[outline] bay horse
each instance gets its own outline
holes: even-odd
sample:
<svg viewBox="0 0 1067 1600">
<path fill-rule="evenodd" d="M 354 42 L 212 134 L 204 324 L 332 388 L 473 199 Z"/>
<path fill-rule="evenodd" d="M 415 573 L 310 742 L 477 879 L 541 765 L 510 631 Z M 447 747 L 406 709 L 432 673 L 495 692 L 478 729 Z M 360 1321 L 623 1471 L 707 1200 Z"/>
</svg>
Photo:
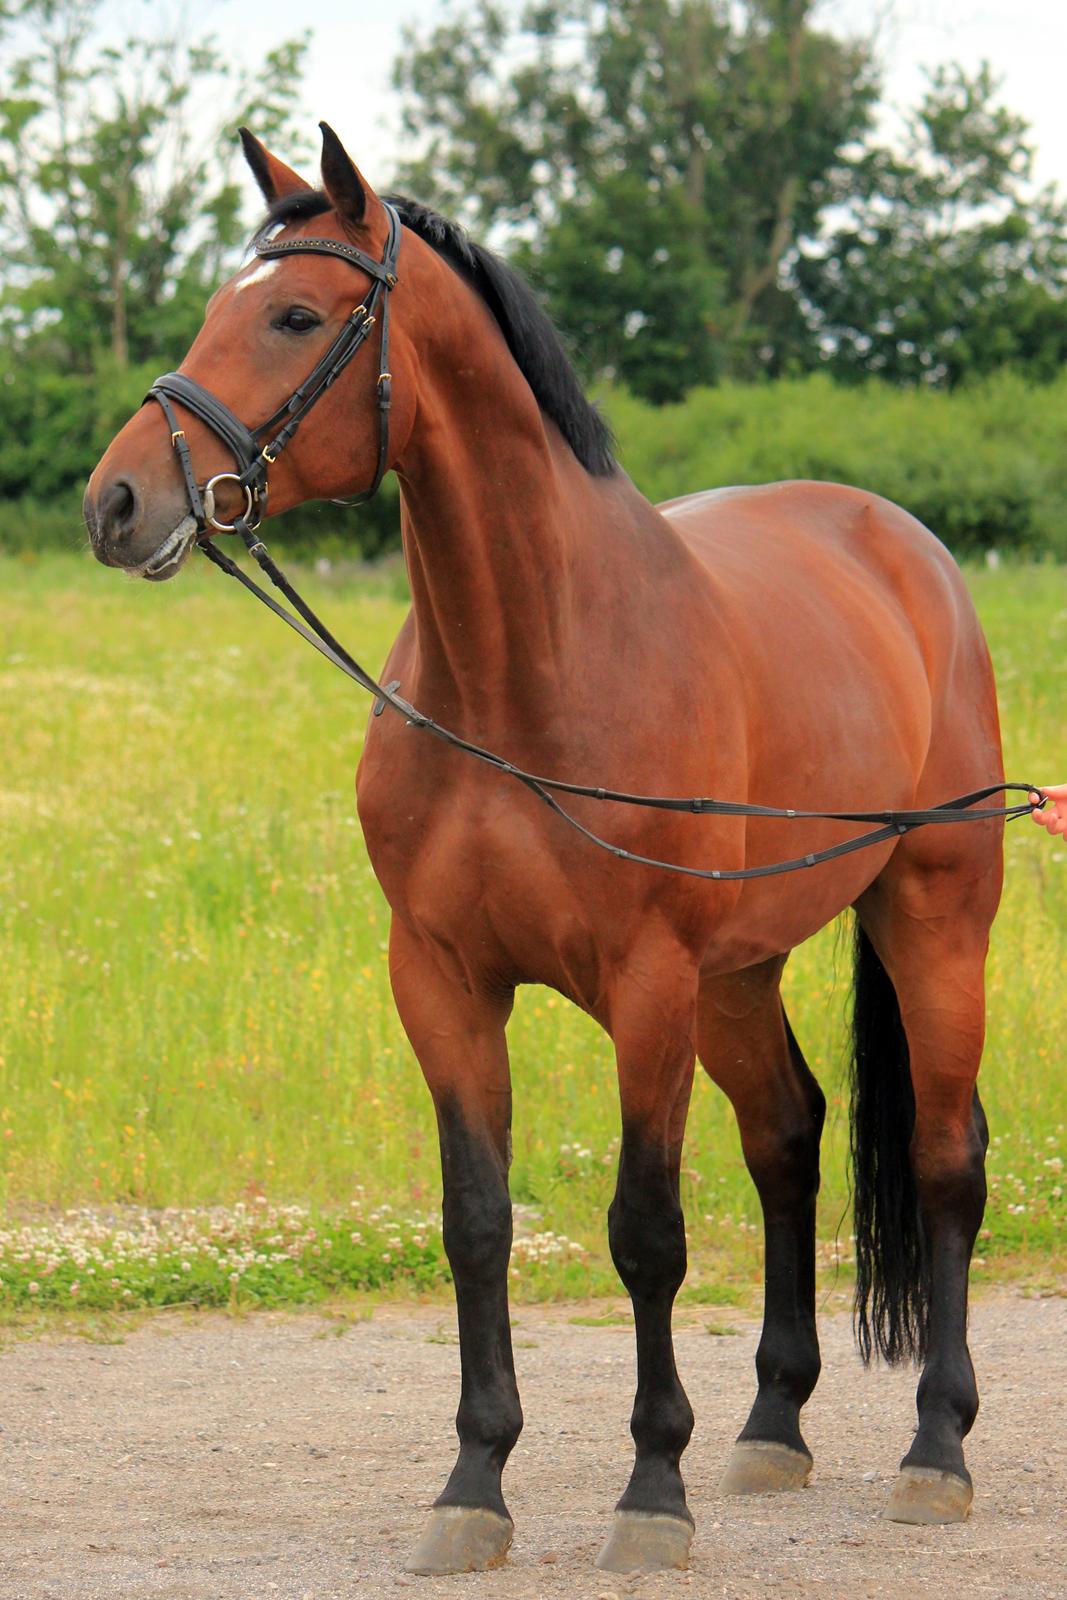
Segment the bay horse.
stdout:
<svg viewBox="0 0 1067 1600">
<path fill-rule="evenodd" d="M 373 346 L 370 305 L 394 322 L 379 373 L 357 360 L 318 385 L 316 414 L 279 457 L 276 439 L 256 460 L 256 499 L 270 464 L 270 511 L 367 490 L 387 468 L 398 474 L 412 605 L 384 671 L 423 713 L 531 771 L 649 792 L 706 793 L 771 804 L 784 792 L 796 808 L 924 806 L 1003 779 L 993 673 L 963 577 L 941 543 L 904 510 L 860 489 L 810 481 L 708 491 L 651 507 L 613 460 L 607 424 L 585 398 L 555 331 L 518 275 L 450 223 L 410 200 L 378 198 L 324 124 L 320 188 L 311 186 L 245 132 L 245 154 L 269 207 L 260 256 L 216 292 L 187 358 L 114 439 L 89 481 L 84 514 L 100 561 L 154 579 L 173 577 L 197 541 L 196 496 L 239 522 L 253 504 L 248 475 L 232 472 L 234 418 L 285 417 L 351 322 Z M 756 1356 L 757 1395 L 724 1472 L 723 1493 L 750 1494 L 800 1488 L 813 1466 L 799 1422 L 821 1367 L 815 1317 L 815 1209 L 824 1100 L 784 1011 L 779 987 L 790 950 L 851 906 L 857 914 L 853 1131 L 858 1331 L 862 1355 L 922 1361 L 917 1424 L 886 1513 L 911 1524 L 962 1519 L 973 1497 L 962 1446 L 979 1404 L 966 1333 L 969 1259 L 984 1208 L 987 1129 L 976 1087 L 984 1031 L 983 966 L 1003 873 L 1000 822 L 915 831 L 792 877 L 717 880 L 651 870 L 596 851 L 527 792 L 390 715 L 371 719 L 357 780 L 358 808 L 373 867 L 391 907 L 390 972 L 397 1008 L 433 1097 L 441 1142 L 444 1244 L 455 1282 L 462 1372 L 457 1461 L 409 1564 L 418 1573 L 483 1570 L 504 1560 L 513 1534 L 500 1476 L 522 1426 L 509 1326 L 511 1091 L 505 1030 L 517 984 L 547 984 L 594 1017 L 615 1042 L 622 1126 L 617 1186 L 608 1216 L 611 1255 L 633 1303 L 637 1350 L 633 1469 L 598 1564 L 615 1571 L 685 1565 L 694 1528 L 679 1467 L 694 1421 L 672 1354 L 671 1309 L 687 1265 L 678 1171 L 696 1059 L 731 1100 L 765 1221 L 765 1318 Z M 850 837 L 846 823 L 658 813 L 623 805 L 614 819 L 618 847 L 687 866 L 758 867 L 785 855 L 800 826 L 813 853 Z M 574 815 L 592 827 L 596 801 L 576 799 Z"/>
</svg>

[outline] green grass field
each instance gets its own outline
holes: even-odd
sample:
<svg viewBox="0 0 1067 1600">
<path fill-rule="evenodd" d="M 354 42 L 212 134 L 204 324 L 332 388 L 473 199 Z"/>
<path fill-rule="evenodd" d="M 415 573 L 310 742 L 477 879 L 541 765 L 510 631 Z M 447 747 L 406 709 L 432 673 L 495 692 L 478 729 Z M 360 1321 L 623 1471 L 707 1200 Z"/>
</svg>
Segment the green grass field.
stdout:
<svg viewBox="0 0 1067 1600">
<path fill-rule="evenodd" d="M 346 1214 L 356 1196 L 368 1216 L 384 1201 L 404 1220 L 434 1212 L 440 1194 L 431 1105 L 394 1013 L 386 973 L 387 910 L 370 872 L 354 810 L 353 776 L 369 705 L 356 689 L 205 563 L 165 587 L 129 583 L 86 558 L 0 559 L 0 927 L 0 1212 L 13 1219 L 75 1207 L 200 1207 L 244 1201 L 299 1202 L 321 1217 Z M 1051 1279 L 1065 1261 L 1067 849 L 1024 821 L 1009 828 L 1007 888 L 990 964 L 990 1031 L 982 1086 L 992 1128 L 991 1199 L 978 1270 Z M 602 1221 L 613 1183 L 618 1117 L 611 1049 L 594 1025 L 555 995 L 535 988 L 522 993 L 510 1033 L 516 1088 L 514 1194 L 530 1232 L 559 1235 L 583 1249 L 532 1246 L 515 1267 L 519 1292 L 589 1292 L 614 1285 Z M 997 660 L 1009 775 L 1042 782 L 1067 777 L 1067 573 L 1053 565 L 970 575 Z M 692 1266 L 688 1295 L 709 1300 L 736 1298 L 760 1275 L 758 1213 L 725 1099 L 702 1078 L 695 1092 L 684 1165 Z M 823 1259 L 849 1258 L 842 1065 L 848 948 L 831 929 L 794 955 L 788 975 L 790 1017 L 830 1100 L 820 1221 Z M 396 582 L 307 578 L 308 596 L 368 664 L 378 667 L 404 613 Z M 433 1280 L 440 1249 L 431 1240 L 424 1279 Z"/>
</svg>

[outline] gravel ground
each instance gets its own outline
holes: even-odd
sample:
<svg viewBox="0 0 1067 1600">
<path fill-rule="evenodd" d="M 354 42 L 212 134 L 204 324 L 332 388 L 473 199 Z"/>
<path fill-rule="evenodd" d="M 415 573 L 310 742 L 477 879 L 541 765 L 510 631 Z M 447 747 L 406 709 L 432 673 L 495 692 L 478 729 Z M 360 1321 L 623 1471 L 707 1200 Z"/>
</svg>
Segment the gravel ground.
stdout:
<svg viewBox="0 0 1067 1600">
<path fill-rule="evenodd" d="M 677 1356 L 698 1420 L 684 1466 L 697 1528 L 691 1572 L 627 1580 L 596 1572 L 592 1564 L 628 1470 L 633 1348 L 629 1327 L 577 1325 L 581 1307 L 518 1310 L 516 1352 L 527 1423 L 505 1479 L 517 1537 L 507 1566 L 497 1572 L 446 1579 L 408 1578 L 402 1561 L 451 1462 L 459 1359 L 449 1311 L 389 1307 L 358 1323 L 307 1315 L 162 1319 L 110 1347 L 71 1339 L 15 1344 L 0 1354 L 0 1593 L 4 1600 L 349 1600 L 417 1592 L 428 1600 L 588 1600 L 672 1596 L 916 1597 L 1067 1597 L 1067 1300 L 1004 1297 L 980 1301 L 973 1316 L 972 1346 L 985 1401 L 968 1450 L 977 1496 L 969 1523 L 941 1529 L 909 1529 L 880 1520 L 879 1511 L 913 1425 L 914 1374 L 863 1370 L 853 1352 L 847 1315 L 823 1319 L 824 1372 L 805 1422 L 817 1469 L 810 1488 L 791 1496 L 729 1501 L 716 1496 L 716 1478 L 751 1397 L 755 1323 L 717 1310 L 680 1316 Z"/>
</svg>

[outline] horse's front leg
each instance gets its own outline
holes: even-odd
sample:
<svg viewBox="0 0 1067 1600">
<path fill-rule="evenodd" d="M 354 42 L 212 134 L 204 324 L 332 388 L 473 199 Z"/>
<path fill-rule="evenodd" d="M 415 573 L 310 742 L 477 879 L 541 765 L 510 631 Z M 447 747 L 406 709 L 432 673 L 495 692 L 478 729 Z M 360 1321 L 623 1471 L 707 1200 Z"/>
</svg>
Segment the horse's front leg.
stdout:
<svg viewBox="0 0 1067 1600">
<path fill-rule="evenodd" d="M 686 1567 L 693 1529 L 679 1463 L 692 1431 L 694 1416 L 676 1370 L 671 1327 L 673 1301 L 687 1270 L 685 1232 L 679 1196 L 680 1158 L 693 1075 L 696 982 L 679 981 L 685 958 L 673 951 L 624 986 L 611 1007 L 611 1027 L 617 1051 L 622 1115 L 622 1140 L 616 1193 L 609 1211 L 609 1241 L 615 1265 L 632 1301 L 636 1330 L 638 1383 L 631 1427 L 636 1449 L 631 1479 L 618 1504 L 613 1528 L 596 1564 L 610 1571 Z"/>
<path fill-rule="evenodd" d="M 505 1032 L 512 996 L 473 994 L 458 977 L 452 978 L 429 946 L 394 919 L 390 948 L 391 979 L 399 1013 L 431 1091 L 438 1121 L 443 1179 L 443 1240 L 455 1283 L 462 1378 L 457 1424 L 460 1446 L 456 1464 L 407 1565 L 411 1572 L 434 1574 L 482 1570 L 502 1563 L 512 1542 L 513 1525 L 500 1489 L 502 1470 L 521 1430 L 523 1420 L 514 1373 L 507 1294 L 507 1273 L 513 1236 L 509 1190 L 511 1091 Z"/>
</svg>

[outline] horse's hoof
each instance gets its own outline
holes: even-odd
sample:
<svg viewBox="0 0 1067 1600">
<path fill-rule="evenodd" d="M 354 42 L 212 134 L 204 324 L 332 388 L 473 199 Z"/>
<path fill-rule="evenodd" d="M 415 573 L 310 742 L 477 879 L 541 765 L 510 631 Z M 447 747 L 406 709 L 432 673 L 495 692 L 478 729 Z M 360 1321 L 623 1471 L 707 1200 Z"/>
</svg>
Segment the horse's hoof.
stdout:
<svg viewBox="0 0 1067 1600">
<path fill-rule="evenodd" d="M 617 1511 L 610 1535 L 596 1559 L 596 1566 L 604 1570 L 622 1573 L 687 1568 L 694 1527 L 689 1521 L 672 1515 L 629 1511 Z"/>
<path fill-rule="evenodd" d="M 973 1498 L 973 1489 L 970 1483 L 953 1473 L 929 1468 L 903 1466 L 900 1471 L 883 1514 L 886 1519 L 902 1523 L 921 1525 L 953 1523 L 965 1520 L 969 1513 Z"/>
<path fill-rule="evenodd" d="M 445 1506 L 433 1508 L 427 1526 L 406 1565 L 406 1571 L 421 1575 L 440 1575 L 485 1570 L 499 1566 L 505 1561 L 513 1536 L 512 1520 L 488 1509 Z"/>
<path fill-rule="evenodd" d="M 809 1454 L 775 1442 L 741 1440 L 735 1444 L 717 1490 L 722 1495 L 746 1495 L 778 1493 L 803 1488 L 812 1472 L 813 1460 Z"/>
</svg>

